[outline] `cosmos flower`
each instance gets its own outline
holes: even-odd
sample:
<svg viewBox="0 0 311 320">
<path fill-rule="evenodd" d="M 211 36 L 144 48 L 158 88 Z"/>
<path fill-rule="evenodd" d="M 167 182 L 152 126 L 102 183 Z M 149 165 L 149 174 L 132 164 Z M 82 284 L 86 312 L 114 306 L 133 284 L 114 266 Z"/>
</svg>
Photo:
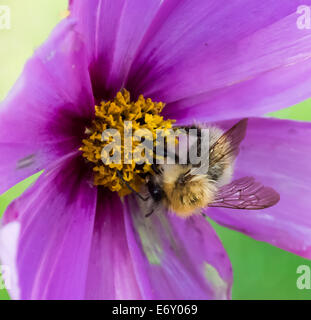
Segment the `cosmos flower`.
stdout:
<svg viewBox="0 0 311 320">
<path fill-rule="evenodd" d="M 235 178 L 251 175 L 261 182 L 274 188 L 282 197 L 276 206 L 258 211 L 251 211 L 211 208 L 205 210 L 206 214 L 220 224 L 304 257 L 311 258 L 311 192 L 311 124 L 263 117 L 266 113 L 290 106 L 311 96 L 311 32 L 297 28 L 297 8 L 302 2 L 298 0 L 267 1 L 241 0 L 237 1 L 213 0 L 75 0 L 70 2 L 70 16 L 61 22 L 25 66 L 23 73 L 0 108 L 0 193 L 5 191 L 23 179 L 44 169 L 37 182 L 8 207 L 2 220 L 0 254 L 2 263 L 10 266 L 12 275 L 10 295 L 16 299 L 211 299 L 231 298 L 232 270 L 228 256 L 210 223 L 201 216 L 182 219 L 170 214 L 144 216 L 129 196 L 119 199 L 118 180 L 100 167 L 103 174 L 94 185 L 94 162 L 87 160 L 87 148 L 81 151 L 91 140 L 86 138 L 86 129 L 94 125 L 95 108 L 109 117 L 113 109 L 105 108 L 105 102 L 110 107 L 115 96 L 132 110 L 136 105 L 131 102 L 139 100 L 139 112 L 144 113 L 151 104 L 153 109 L 161 102 L 166 103 L 162 113 L 164 126 L 169 125 L 168 119 L 175 119 L 179 125 L 196 122 L 216 123 L 225 128 L 244 116 L 249 118 L 248 131 L 241 147 L 234 174 Z M 125 97 L 119 92 L 126 87 L 131 97 Z M 153 111 L 154 122 L 159 112 Z"/>
</svg>

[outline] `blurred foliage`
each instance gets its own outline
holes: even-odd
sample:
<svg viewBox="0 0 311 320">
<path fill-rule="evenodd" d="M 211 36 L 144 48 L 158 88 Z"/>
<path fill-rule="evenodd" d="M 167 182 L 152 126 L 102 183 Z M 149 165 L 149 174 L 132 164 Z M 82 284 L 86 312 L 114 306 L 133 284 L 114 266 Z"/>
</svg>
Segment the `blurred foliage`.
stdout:
<svg viewBox="0 0 311 320">
<path fill-rule="evenodd" d="M 21 72 L 26 60 L 32 55 L 34 51 L 47 37 L 53 28 L 61 19 L 67 7 L 67 0 L 0 0 L 0 5 L 9 6 L 11 14 L 11 28 L 8 30 L 4 29 L 0 31 L 0 101 L 4 98 L 8 91 L 12 86 Z"/>
<path fill-rule="evenodd" d="M 311 266 L 310 262 L 264 243 L 256 241 L 234 231 L 223 228 L 213 223 L 232 261 L 234 273 L 233 299 L 311 299 L 311 290 L 297 290 L 296 285 L 297 276 L 296 270 L 299 265 L 304 264 Z M 47 37 L 51 30 L 61 19 L 66 10 L 67 0 L 0 0 L 0 5 L 8 5 L 11 9 L 11 20 L 12 28 L 8 30 L 0 30 L 0 100 L 2 100 L 21 72 L 25 61 L 31 56 L 33 52 Z M 270 114 L 272 116 L 284 119 L 306 120 L 311 121 L 311 99 L 296 106 Z M 37 177 L 31 177 L 0 196 L 0 216 L 9 203 L 23 192 Z M 8 295 L 4 290 L 0 290 L 0 299 L 8 299 Z"/>
</svg>

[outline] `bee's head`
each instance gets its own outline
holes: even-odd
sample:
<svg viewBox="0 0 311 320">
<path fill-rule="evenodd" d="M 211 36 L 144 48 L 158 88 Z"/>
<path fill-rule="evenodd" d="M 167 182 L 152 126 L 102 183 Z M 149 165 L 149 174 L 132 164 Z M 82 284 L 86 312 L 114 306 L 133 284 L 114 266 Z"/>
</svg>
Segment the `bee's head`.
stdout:
<svg viewBox="0 0 311 320">
<path fill-rule="evenodd" d="M 155 202 L 159 202 L 162 201 L 165 196 L 164 190 L 163 189 L 161 185 L 161 179 L 159 175 L 153 175 L 155 176 L 150 176 L 147 178 L 147 182 L 146 185 L 149 193 L 151 197 Z"/>
</svg>

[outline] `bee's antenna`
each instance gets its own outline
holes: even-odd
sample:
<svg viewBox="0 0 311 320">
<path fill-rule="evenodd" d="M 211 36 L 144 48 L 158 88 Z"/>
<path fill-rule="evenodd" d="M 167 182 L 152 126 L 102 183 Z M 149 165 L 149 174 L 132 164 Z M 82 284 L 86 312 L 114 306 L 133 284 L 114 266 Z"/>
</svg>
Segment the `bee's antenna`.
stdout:
<svg viewBox="0 0 311 320">
<path fill-rule="evenodd" d="M 118 176 L 126 186 L 126 187 L 138 196 L 141 200 L 146 201 L 150 198 L 149 197 L 145 198 L 130 186 L 128 182 L 124 180 L 122 173 L 119 171 L 117 171 L 117 174 Z"/>
</svg>

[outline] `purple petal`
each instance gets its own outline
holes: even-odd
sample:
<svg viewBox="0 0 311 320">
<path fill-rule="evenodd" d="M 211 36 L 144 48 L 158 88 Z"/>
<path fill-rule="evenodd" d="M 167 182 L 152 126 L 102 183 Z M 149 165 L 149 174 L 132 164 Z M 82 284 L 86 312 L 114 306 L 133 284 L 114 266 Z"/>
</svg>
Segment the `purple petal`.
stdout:
<svg viewBox="0 0 311 320">
<path fill-rule="evenodd" d="M 78 29 L 86 40 L 88 47 L 89 56 L 91 63 L 91 73 L 95 95 L 98 99 L 111 98 L 124 86 L 129 70 L 132 64 L 142 40 L 149 26 L 153 20 L 163 0 L 113 0 L 92 0 L 88 1 L 78 0 L 70 0 L 70 6 L 71 16 L 77 18 L 78 22 Z"/>
<path fill-rule="evenodd" d="M 89 263 L 88 274 L 86 285 L 86 299 L 141 299 L 141 295 L 137 283 L 127 242 L 123 216 L 123 206 L 119 198 L 116 193 L 112 193 L 105 191 L 99 193 L 92 245 Z"/>
<path fill-rule="evenodd" d="M 202 216 L 194 217 L 184 220 L 170 214 L 155 213 L 147 219 L 144 212 L 139 210 L 132 197 L 126 200 L 125 223 L 128 243 L 138 283 L 144 299 L 222 299 L 229 298 L 231 294 L 232 272 L 230 261 L 218 237 L 208 222 Z"/>
<path fill-rule="evenodd" d="M 223 225 L 244 233 L 258 240 L 264 241 L 288 251 L 307 258 L 311 258 L 311 200 L 310 196 L 311 188 L 311 146 L 309 142 L 311 138 L 311 123 L 307 123 L 284 120 L 254 118 L 249 120 L 248 132 L 237 160 L 235 173 L 237 177 L 252 176 L 265 185 L 271 187 L 280 194 L 280 202 L 271 208 L 256 211 L 221 209 L 210 208 L 205 211 L 211 218 Z"/>
<path fill-rule="evenodd" d="M 8 218 L 0 233 L 1 243 L 0 252 L 2 263 L 10 266 L 12 270 L 16 270 L 17 280 L 13 289 L 13 293 L 20 292 L 19 296 L 14 295 L 14 298 L 27 299 L 83 299 L 85 292 L 87 272 L 95 217 L 97 189 L 89 185 L 79 159 L 68 159 L 60 168 L 43 174 L 32 188 L 10 205 L 5 214 Z M 7 237 L 8 228 L 19 224 L 18 240 Z M 3 254 L 3 248 L 7 248 L 11 256 L 16 252 L 16 260 Z"/>
<path fill-rule="evenodd" d="M 74 25 L 70 20 L 64 20 L 55 30 L 45 44 L 36 51 L 34 55 L 27 63 L 21 76 L 9 94 L 0 107 L 0 174 L 1 178 L 0 193 L 4 191 L 26 177 L 43 169 L 53 161 L 79 148 L 86 123 L 92 118 L 94 104 L 91 87 L 85 50 L 79 37 L 73 29 Z"/>
<path fill-rule="evenodd" d="M 307 60 L 298 63 L 293 67 L 286 66 L 268 71 L 251 79 L 223 88 L 200 95 L 180 100 L 167 105 L 164 111 L 165 117 L 178 119 L 180 124 L 192 124 L 197 119 L 209 121 L 217 121 L 243 117 L 260 116 L 266 113 L 291 106 L 307 99 L 311 96 L 311 80 L 309 76 L 311 68 L 311 60 Z"/>
<path fill-rule="evenodd" d="M 296 0 L 270 1 L 269 5 L 263 2 L 244 0 L 234 1 L 216 0 L 212 1 L 197 0 L 165 1 L 147 34 L 131 70 L 127 88 L 136 95 L 142 93 L 156 100 L 167 102 L 166 115 L 180 120 L 203 116 L 212 120 L 235 118 L 247 115 L 258 115 L 289 106 L 311 96 L 311 81 L 309 76 L 311 69 L 311 33 L 307 30 L 301 30 L 296 26 L 299 15 L 295 12 L 300 4 L 311 4 L 310 0 L 304 1 Z M 175 3 L 174 8 L 170 3 Z"/>
</svg>

